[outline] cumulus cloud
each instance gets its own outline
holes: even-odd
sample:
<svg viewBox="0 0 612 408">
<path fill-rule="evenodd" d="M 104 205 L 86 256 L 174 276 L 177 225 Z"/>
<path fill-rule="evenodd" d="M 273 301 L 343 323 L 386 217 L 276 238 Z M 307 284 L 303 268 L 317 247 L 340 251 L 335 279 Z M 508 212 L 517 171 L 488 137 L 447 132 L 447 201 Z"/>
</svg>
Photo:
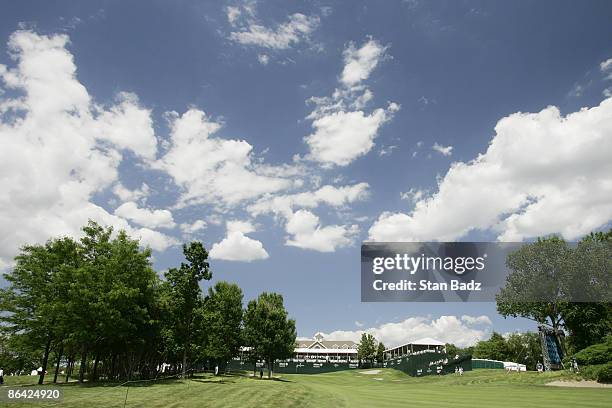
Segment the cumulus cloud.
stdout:
<svg viewBox="0 0 612 408">
<path fill-rule="evenodd" d="M 295 174 L 286 168 L 263 165 L 259 160 L 252 160 L 252 146 L 244 140 L 224 139 L 213 135 L 221 128 L 221 124 L 208 118 L 202 110 L 190 109 L 182 115 L 175 113 L 170 114 L 171 137 L 169 149 L 163 157 L 151 166 L 166 171 L 183 190 L 178 203 L 178 208 L 196 204 L 213 204 L 223 207 L 234 206 L 246 200 L 252 200 L 266 193 L 278 192 L 294 185 L 294 181 L 286 176 Z"/>
<path fill-rule="evenodd" d="M 366 183 L 357 183 L 357 184 L 338 187 L 330 185 L 326 185 L 314 191 L 308 191 L 300 193 L 287 195 L 275 195 L 263 198 L 248 207 L 248 211 L 254 216 L 268 213 L 272 213 L 276 215 L 282 215 L 288 218 L 292 215 L 294 208 L 308 208 L 312 209 L 317 207 L 321 204 L 325 204 L 337 208 L 347 205 L 353 202 L 365 199 L 369 195 L 368 191 L 369 185 Z"/>
<path fill-rule="evenodd" d="M 194 234 L 200 231 L 205 229 L 207 227 L 207 223 L 203 220 L 197 220 L 192 223 L 181 223 L 179 227 L 184 234 Z"/>
<path fill-rule="evenodd" d="M 10 36 L 8 45 L 15 68 L 0 65 L 0 79 L 11 92 L 0 95 L 0 189 L 6 193 L 0 196 L 1 215 L 0 220 L 0 256 L 6 264 L 16 253 L 20 244 L 43 242 L 51 236 L 67 235 L 80 236 L 80 227 L 90 219 L 127 230 L 155 249 L 162 250 L 177 242 L 173 238 L 147 228 L 133 229 L 124 218 L 111 214 L 93 202 L 92 196 L 117 184 L 119 168 L 126 150 L 132 151 L 136 160 L 147 161 L 155 156 L 157 143 L 150 118 L 150 111 L 142 107 L 133 94 L 120 94 L 115 104 L 104 106 L 95 103 L 84 86 L 78 81 L 73 57 L 67 48 L 70 39 L 65 35 L 40 35 L 31 31 L 17 31 Z"/>
<path fill-rule="evenodd" d="M 489 317 L 485 315 L 477 316 L 464 315 L 460 317 L 462 321 L 469 325 L 492 325 L 492 323 Z"/>
<path fill-rule="evenodd" d="M 174 228 L 176 224 L 175 224 L 172 213 L 168 210 L 164 209 L 157 209 L 139 208 L 135 202 L 125 202 L 114 211 L 115 215 L 125 218 L 145 227 L 154 228 Z"/>
<path fill-rule="evenodd" d="M 443 155 L 444 156 L 451 156 L 453 148 L 453 146 L 444 146 L 436 142 L 435 142 L 432 147 L 433 150 Z"/>
<path fill-rule="evenodd" d="M 359 230 L 357 225 L 344 226 L 338 225 L 321 226 L 319 217 L 307 210 L 299 210 L 291 215 L 286 225 L 286 230 L 290 235 L 286 241 L 286 245 L 323 252 L 334 252 L 336 249 L 348 246 L 352 244 Z"/>
<path fill-rule="evenodd" d="M 368 39 L 361 47 L 357 48 L 354 43 L 350 43 L 343 53 L 344 59 L 344 67 L 341 76 L 341 83 L 348 87 L 351 87 L 367 79 L 378 64 L 388 47 L 382 45 L 374 39 Z"/>
<path fill-rule="evenodd" d="M 378 108 L 369 113 L 363 110 L 367 104 L 373 97 L 373 93 L 365 86 L 361 82 L 367 79 L 384 55 L 386 48 L 373 39 L 369 39 L 359 49 L 351 42 L 344 52 L 344 68 L 340 79 L 341 87 L 336 89 L 330 97 L 311 97 L 307 102 L 314 105 L 314 109 L 306 118 L 312 120 L 313 132 L 303 139 L 309 148 L 308 159 L 322 163 L 326 167 L 347 165 L 357 158 L 366 154 L 373 148 L 375 139 L 382 125 L 391 119 L 401 106 L 392 102 L 385 108 Z"/>
<path fill-rule="evenodd" d="M 112 190 L 115 195 L 123 202 L 134 201 L 138 201 L 142 199 L 146 199 L 150 194 L 150 187 L 146 183 L 142 183 L 141 187 L 131 190 L 125 187 L 122 183 L 119 182 L 115 184 Z"/>
<path fill-rule="evenodd" d="M 288 21 L 277 25 L 273 28 L 267 27 L 260 24 L 254 19 L 249 19 L 247 23 L 238 31 L 231 32 L 229 38 L 234 41 L 244 45 L 248 45 L 277 50 L 287 49 L 296 44 L 309 39 L 310 34 L 319 27 L 320 19 L 317 15 L 308 16 L 300 13 L 295 13 L 287 17 Z M 228 20 L 234 24 L 239 16 L 235 9 L 228 10 Z"/>
<path fill-rule="evenodd" d="M 269 256 L 263 245 L 260 241 L 250 238 L 244 235 L 255 231 L 253 224 L 248 221 L 241 221 L 235 220 L 226 222 L 227 233 L 226 237 L 220 242 L 213 245 L 209 253 L 211 258 L 220 260 L 250 262 L 257 260 L 267 259 Z"/>
<path fill-rule="evenodd" d="M 489 336 L 489 327 L 481 327 L 492 325 L 487 316 L 474 317 L 470 316 L 463 316 L 459 318 L 455 316 L 441 316 L 435 320 L 428 317 L 412 317 L 396 323 L 386 323 L 379 326 L 353 331 L 345 331 L 339 330 L 323 335 L 331 339 L 359 341 L 362 333 L 368 333 L 374 336 L 378 341 L 382 341 L 386 347 L 390 348 L 428 337 L 444 342 L 454 344 L 460 347 L 472 346 L 478 341 L 483 340 Z M 478 328 L 472 327 L 475 325 L 482 325 Z"/>
<path fill-rule="evenodd" d="M 286 240 L 286 245 L 324 252 L 331 252 L 335 250 L 352 244 L 358 231 L 358 225 L 336 225 L 322 226 L 319 217 L 303 208 L 313 209 L 323 204 L 336 208 L 342 208 L 353 202 L 365 199 L 369 195 L 367 182 L 338 187 L 327 185 L 321 187 L 317 190 L 288 195 L 281 195 L 265 197 L 250 205 L 247 210 L 254 216 L 269 213 L 282 217 L 285 222 L 285 230 L 289 235 Z M 298 207 L 303 209 L 294 212 Z"/>
<path fill-rule="evenodd" d="M 515 113 L 500 120 L 495 127 L 495 134 L 486 152 L 469 162 L 455 162 L 439 183 L 437 192 L 418 201 L 410 214 L 384 212 L 369 230 L 369 239 L 377 241 L 410 241 L 435 240 L 451 241 L 463 236 L 472 230 L 488 230 L 496 232 L 500 241 L 516 241 L 558 232 L 568 239 L 575 239 L 607 224 L 612 217 L 612 161 L 609 153 L 612 149 L 612 98 L 608 98 L 595 107 L 587 108 L 562 116 L 558 108 L 550 106 L 537 113 Z"/>
</svg>

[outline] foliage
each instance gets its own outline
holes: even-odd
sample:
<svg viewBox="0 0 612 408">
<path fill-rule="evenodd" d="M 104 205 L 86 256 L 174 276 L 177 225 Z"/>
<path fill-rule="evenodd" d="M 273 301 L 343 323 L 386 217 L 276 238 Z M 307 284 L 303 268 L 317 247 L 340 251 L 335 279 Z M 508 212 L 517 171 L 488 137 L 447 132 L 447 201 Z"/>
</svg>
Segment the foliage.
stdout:
<svg viewBox="0 0 612 408">
<path fill-rule="evenodd" d="M 506 341 L 502 335 L 496 332 L 493 332 L 491 338 L 488 340 L 479 341 L 474 348 L 473 358 L 479 358 L 506 361 L 509 354 L 509 350 Z"/>
<path fill-rule="evenodd" d="M 589 365 L 604 364 L 612 361 L 612 337 L 608 337 L 604 343 L 596 344 L 588 347 L 578 352 L 573 356 L 577 361 L 581 365 Z"/>
<path fill-rule="evenodd" d="M 284 307 L 282 294 L 263 292 L 257 299 L 249 302 L 244 316 L 244 338 L 247 346 L 251 348 L 253 358 L 260 358 L 266 361 L 268 368 L 268 378 L 272 376 L 273 360 L 289 358 L 293 355 L 296 338 L 295 320 L 288 318 L 288 314 Z"/>
<path fill-rule="evenodd" d="M 600 341 L 604 337 L 612 333 L 612 302 L 580 303 L 574 301 L 590 299 L 603 300 L 612 299 L 612 230 L 605 232 L 593 233 L 581 240 L 575 247 L 570 247 L 559 237 L 540 238 L 536 242 L 525 245 L 515 252 L 509 255 L 506 262 L 511 271 L 505 286 L 496 297 L 498 312 L 504 316 L 525 317 L 557 329 L 566 328 L 569 332 L 569 344 L 575 351 Z"/>
<path fill-rule="evenodd" d="M 376 355 L 377 351 L 375 338 L 371 334 L 363 333 L 361 337 L 360 342 L 358 346 L 358 357 L 361 361 L 365 361 L 371 363 L 376 359 Z"/>
<path fill-rule="evenodd" d="M 203 325 L 201 333 L 205 333 L 205 340 L 201 342 L 205 345 L 203 356 L 220 362 L 224 362 L 236 355 L 242 343 L 242 333 L 243 303 L 242 305 L 243 297 L 242 290 L 235 284 L 220 281 L 216 283 L 213 288 L 209 288 L 208 295 L 201 311 L 202 315 L 200 321 Z"/>
<path fill-rule="evenodd" d="M 598 372 L 597 377 L 597 381 L 600 383 L 612 383 L 612 362 L 603 365 Z"/>
<path fill-rule="evenodd" d="M 379 342 L 377 347 L 376 354 L 376 361 L 380 364 L 382 364 L 385 358 L 385 345 L 381 342 Z"/>
<path fill-rule="evenodd" d="M 202 304 L 201 290 L 199 284 L 200 280 L 210 280 L 212 276 L 207 259 L 208 253 L 200 242 L 195 241 L 187 245 L 183 245 L 183 253 L 188 263 L 181 263 L 180 268 L 171 268 L 165 274 L 167 282 L 166 288 L 167 300 L 172 318 L 171 326 L 167 332 L 176 348 L 175 352 L 180 352 L 182 356 L 182 375 L 185 376 L 187 372 L 188 361 L 192 347 L 192 340 L 197 338 L 193 332 L 195 312 Z"/>
</svg>

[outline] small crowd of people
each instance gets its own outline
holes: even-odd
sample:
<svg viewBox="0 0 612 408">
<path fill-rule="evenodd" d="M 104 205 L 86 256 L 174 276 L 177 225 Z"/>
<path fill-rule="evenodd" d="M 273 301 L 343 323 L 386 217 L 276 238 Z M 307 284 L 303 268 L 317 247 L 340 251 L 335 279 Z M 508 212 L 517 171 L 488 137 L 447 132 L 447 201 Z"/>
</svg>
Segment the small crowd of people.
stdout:
<svg viewBox="0 0 612 408">
<path fill-rule="evenodd" d="M 464 371 L 463 367 L 456 367 L 455 370 L 455 375 L 461 375 L 459 376 L 463 375 Z"/>
</svg>

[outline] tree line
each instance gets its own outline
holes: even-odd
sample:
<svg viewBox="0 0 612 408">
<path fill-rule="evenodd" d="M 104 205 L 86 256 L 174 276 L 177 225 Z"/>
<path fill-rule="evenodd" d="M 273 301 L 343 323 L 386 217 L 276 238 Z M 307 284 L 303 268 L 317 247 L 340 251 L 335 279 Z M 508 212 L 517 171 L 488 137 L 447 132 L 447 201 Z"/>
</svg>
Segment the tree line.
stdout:
<svg viewBox="0 0 612 408">
<path fill-rule="evenodd" d="M 161 278 L 152 267 L 150 249 L 143 248 L 123 230 L 113 235 L 113 230 L 91 221 L 83 229 L 83 236 L 78 240 L 68 237 L 54 238 L 42 245 L 24 245 L 15 260 L 15 267 L 4 275 L 9 286 L 0 290 L 0 365 L 7 372 L 28 372 L 33 368 L 42 367 L 39 384 L 44 382 L 46 372 L 53 364 L 55 371 L 53 382 L 57 382 L 59 371 L 65 370 L 64 382 L 76 377 L 79 382 L 102 380 L 110 381 L 157 377 L 163 372 L 185 376 L 197 369 L 226 364 L 244 345 L 251 361 L 265 361 L 271 370 L 274 360 L 291 357 L 296 337 L 295 321 L 289 318 L 280 294 L 264 292 L 243 308 L 243 292 L 236 284 L 220 281 L 203 292 L 200 284 L 213 278 L 207 252 L 202 243 L 196 241 L 183 245 L 184 261 L 178 267 L 168 269 Z"/>
</svg>

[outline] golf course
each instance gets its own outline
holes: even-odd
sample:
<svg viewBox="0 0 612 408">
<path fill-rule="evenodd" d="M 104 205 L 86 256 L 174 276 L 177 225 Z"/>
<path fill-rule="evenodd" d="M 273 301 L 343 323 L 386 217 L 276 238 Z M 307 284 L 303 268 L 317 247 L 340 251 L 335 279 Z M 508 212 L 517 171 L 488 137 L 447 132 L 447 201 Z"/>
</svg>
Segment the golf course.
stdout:
<svg viewBox="0 0 612 408">
<path fill-rule="evenodd" d="M 571 374 L 561 372 L 551 372 L 540 374 L 534 372 L 508 373 L 502 370 L 478 370 L 467 372 L 462 376 L 449 375 L 441 377 L 434 376 L 415 378 L 393 369 L 378 370 L 356 370 L 314 375 L 281 375 L 272 380 L 252 378 L 245 374 L 218 376 L 199 374 L 187 380 L 171 379 L 125 385 L 113 384 L 80 385 L 73 383 L 58 385 L 64 390 L 64 399 L 60 402 L 38 403 L 34 405 L 77 408 L 85 407 L 254 407 L 402 407 L 410 405 L 416 407 L 539 407 L 609 407 L 612 402 L 612 388 L 560 387 L 546 386 L 551 381 L 572 380 Z M 27 387 L 34 382 L 33 377 L 7 377 L 7 385 L 19 385 Z M 32 403 L 10 403 L 11 407 L 32 406 Z"/>
</svg>

